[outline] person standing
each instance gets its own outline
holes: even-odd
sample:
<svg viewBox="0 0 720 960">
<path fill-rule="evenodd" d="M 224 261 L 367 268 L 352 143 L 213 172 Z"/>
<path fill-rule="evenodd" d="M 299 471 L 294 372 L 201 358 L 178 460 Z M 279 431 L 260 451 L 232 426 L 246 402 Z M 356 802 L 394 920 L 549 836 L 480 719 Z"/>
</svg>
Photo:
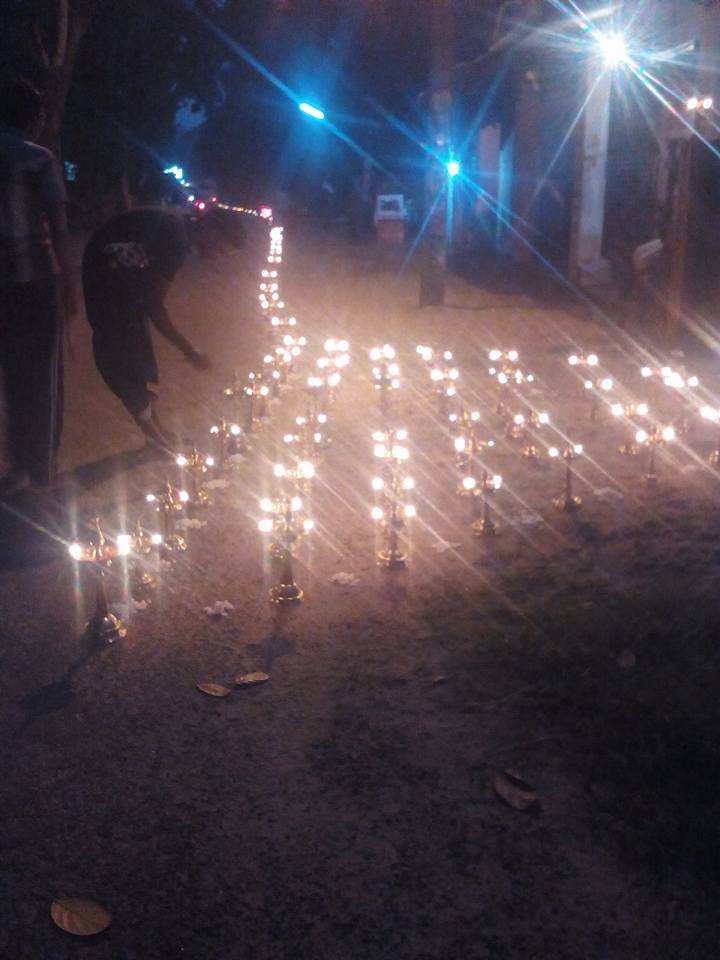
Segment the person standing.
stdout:
<svg viewBox="0 0 720 960">
<path fill-rule="evenodd" d="M 29 486 L 36 489 L 49 486 L 55 478 L 62 424 L 63 402 L 62 340 L 64 324 L 76 314 L 76 302 L 68 252 L 64 181 L 54 154 L 31 140 L 42 116 L 42 100 L 36 88 L 22 79 L 0 81 L 0 367 L 4 378 L 9 470 L 0 480 L 0 498 Z"/>
<path fill-rule="evenodd" d="M 87 318 L 93 330 L 93 350 L 97 368 L 109 389 L 117 396 L 150 442 L 171 451 L 173 443 L 161 424 L 153 407 L 154 393 L 148 385 L 158 383 L 158 370 L 152 342 L 151 325 L 183 354 L 186 360 L 196 369 L 207 370 L 211 365 L 207 356 L 197 351 L 175 327 L 168 313 L 164 300 L 173 279 L 185 260 L 190 248 L 182 216 L 164 209 L 149 206 L 136 208 L 116 215 L 99 228 L 88 241 L 83 260 L 82 274 Z"/>
</svg>

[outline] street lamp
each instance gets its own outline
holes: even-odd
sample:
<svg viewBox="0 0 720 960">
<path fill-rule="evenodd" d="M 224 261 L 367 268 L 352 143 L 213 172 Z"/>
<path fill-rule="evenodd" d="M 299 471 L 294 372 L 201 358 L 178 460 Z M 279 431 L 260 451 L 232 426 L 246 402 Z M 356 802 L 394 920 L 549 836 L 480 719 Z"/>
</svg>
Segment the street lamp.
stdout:
<svg viewBox="0 0 720 960">
<path fill-rule="evenodd" d="M 300 111 L 316 120 L 321 121 L 325 119 L 325 113 L 320 109 L 306 102 L 300 102 L 298 105 Z"/>
<path fill-rule="evenodd" d="M 616 67 L 627 61 L 627 47 L 623 36 L 619 34 L 605 34 L 599 33 L 597 39 L 603 54 L 606 66 L 612 68 Z"/>
<path fill-rule="evenodd" d="M 457 176 L 460 172 L 460 163 L 455 160 L 450 160 L 446 165 L 447 172 L 449 177 L 453 178 Z"/>
</svg>

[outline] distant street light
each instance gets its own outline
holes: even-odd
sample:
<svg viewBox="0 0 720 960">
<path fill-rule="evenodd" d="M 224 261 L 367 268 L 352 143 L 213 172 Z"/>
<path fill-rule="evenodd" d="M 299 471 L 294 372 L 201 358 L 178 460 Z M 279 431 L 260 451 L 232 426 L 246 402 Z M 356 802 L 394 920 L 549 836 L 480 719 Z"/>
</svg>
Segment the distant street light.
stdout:
<svg viewBox="0 0 720 960">
<path fill-rule="evenodd" d="M 597 39 L 602 50 L 606 66 L 611 67 L 616 67 L 627 61 L 627 47 L 624 38 L 618 34 L 599 34 Z"/>
<path fill-rule="evenodd" d="M 320 121 L 325 119 L 325 113 L 320 109 L 306 102 L 300 102 L 298 105 L 299 109 L 304 113 L 315 119 Z"/>
<path fill-rule="evenodd" d="M 171 175 L 177 180 L 182 182 L 184 178 L 184 172 L 183 168 L 177 165 L 172 165 L 172 166 L 165 168 L 163 172 L 166 175 Z"/>
</svg>

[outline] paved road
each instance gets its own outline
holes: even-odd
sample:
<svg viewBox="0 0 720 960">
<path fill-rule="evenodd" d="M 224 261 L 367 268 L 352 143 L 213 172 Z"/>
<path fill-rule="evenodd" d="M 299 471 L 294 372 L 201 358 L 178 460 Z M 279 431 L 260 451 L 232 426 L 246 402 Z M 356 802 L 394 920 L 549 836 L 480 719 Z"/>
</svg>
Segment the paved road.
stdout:
<svg viewBox="0 0 720 960">
<path fill-rule="evenodd" d="M 417 308 L 417 280 L 399 251 L 349 247 L 332 234 L 288 236 L 284 292 L 310 341 L 303 376 L 325 336 L 341 334 L 351 340 L 352 366 L 331 414 L 334 442 L 320 466 L 310 505 L 318 527 L 302 550 L 295 570 L 308 600 L 289 614 L 277 614 L 265 599 L 271 580 L 256 527 L 259 497 L 268 489 L 282 434 L 305 404 L 301 390 L 288 390 L 227 489 L 215 490 L 204 528 L 190 531 L 191 550 L 163 573 L 152 607 L 132 617 L 127 638 L 104 650 L 79 640 L 90 601 L 65 555 L 36 562 L 31 549 L 0 573 L 2 624 L 0 715 L 5 742 L 0 799 L 4 813 L 3 869 L 0 878 L 0 953 L 11 958 L 212 959 L 538 957 L 629 960 L 663 938 L 665 900 L 621 858 L 610 837 L 598 843 L 581 783 L 549 750 L 511 749 L 516 739 L 546 733 L 505 721 L 506 685 L 481 715 L 484 692 L 461 679 L 466 668 L 431 611 L 441 598 L 480 591 L 479 620 L 447 628 L 476 650 L 482 648 L 484 612 L 495 602 L 499 572 L 524 567 L 520 591 L 502 598 L 511 611 L 552 564 L 560 580 L 576 572 L 588 597 L 622 577 L 619 547 L 631 524 L 658 523 L 658 505 L 639 486 L 640 466 L 616 455 L 614 427 L 588 423 L 586 400 L 563 359 L 571 347 L 596 351 L 627 383 L 637 364 L 621 340 L 580 314 L 541 308 L 520 294 L 490 292 L 453 280 L 445 308 Z M 424 341 L 456 352 L 464 396 L 481 405 L 495 435 L 485 357 L 491 348 L 516 346 L 537 377 L 530 402 L 549 411 L 560 434 L 585 443 L 592 456 L 578 465 L 587 509 L 576 525 L 550 506 L 563 472 L 548 461 L 530 465 L 499 438 L 491 466 L 503 474 L 507 490 L 496 500 L 504 531 L 493 546 L 469 536 L 469 507 L 457 498 L 451 442 L 413 348 Z M 247 373 L 261 358 L 267 332 L 256 308 L 260 244 L 226 263 L 189 263 L 173 287 L 169 308 L 191 340 L 215 358 L 213 374 L 196 373 L 160 342 L 162 418 L 202 446 L 234 369 Z M 80 330 L 75 361 L 68 364 L 67 417 L 62 456 L 70 514 L 57 513 L 67 528 L 100 514 L 109 531 L 149 517 L 143 494 L 157 489 L 169 467 L 138 452 L 142 438 L 93 370 L 87 330 Z M 394 414 L 408 428 L 418 508 L 409 571 L 392 575 L 375 567 L 369 432 L 380 424 L 365 351 L 387 340 L 398 348 L 402 382 Z M 521 757 L 543 791 L 546 821 L 524 820 L 497 805 L 487 787 L 489 756 Z M 113 926 L 93 947 L 79 947 L 51 928 L 47 906 L 56 895 L 94 896 L 114 912 Z M 666 487 L 703 502 L 714 490 L 701 472 L 680 472 L 692 459 L 690 451 L 662 461 Z M 197 679 L 223 680 L 256 668 L 272 673 L 271 683 L 215 701 L 194 690 Z M 235 605 L 229 618 L 210 621 L 201 608 L 219 599 Z M 664 545 L 649 536 L 639 543 L 650 572 Z M 358 576 L 356 587 L 329 583 L 337 571 Z M 618 485 L 621 498 L 589 493 Z"/>
</svg>

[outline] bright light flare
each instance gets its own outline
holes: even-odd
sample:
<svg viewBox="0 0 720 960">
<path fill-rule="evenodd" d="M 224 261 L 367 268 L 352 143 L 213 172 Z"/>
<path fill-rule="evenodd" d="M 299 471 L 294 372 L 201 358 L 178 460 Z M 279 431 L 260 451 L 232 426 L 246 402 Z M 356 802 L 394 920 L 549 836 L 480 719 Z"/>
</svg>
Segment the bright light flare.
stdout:
<svg viewBox="0 0 720 960">
<path fill-rule="evenodd" d="M 606 67 L 612 68 L 616 67 L 623 63 L 627 62 L 628 54 L 626 43 L 622 35 L 614 33 L 612 34 L 606 34 L 598 33 L 597 40 L 601 49 Z"/>
<path fill-rule="evenodd" d="M 325 119 L 325 113 L 320 109 L 306 102 L 301 102 L 297 105 L 300 111 L 314 119 L 321 121 Z"/>
<path fill-rule="evenodd" d="M 132 543 L 132 537 L 127 534 L 119 534 L 117 537 L 117 544 L 118 554 L 121 556 L 127 556 L 131 553 Z"/>
</svg>

